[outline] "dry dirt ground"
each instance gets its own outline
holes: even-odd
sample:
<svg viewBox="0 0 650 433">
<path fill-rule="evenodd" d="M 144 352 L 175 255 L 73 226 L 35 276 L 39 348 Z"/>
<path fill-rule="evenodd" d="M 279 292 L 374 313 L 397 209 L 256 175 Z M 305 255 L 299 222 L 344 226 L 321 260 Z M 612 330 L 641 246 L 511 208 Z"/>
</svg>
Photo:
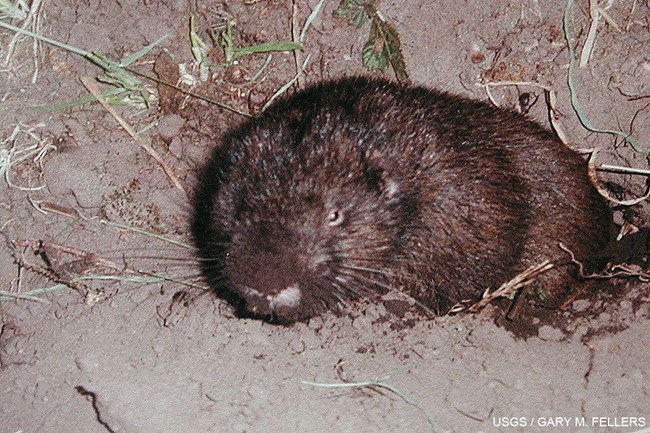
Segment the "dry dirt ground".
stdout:
<svg viewBox="0 0 650 433">
<path fill-rule="evenodd" d="M 1 328 L 0 337 L 0 432 L 497 432 L 650 432 L 650 319 L 648 282 L 632 277 L 624 297 L 575 302 L 564 315 L 564 329 L 542 326 L 538 336 L 520 340 L 491 321 L 489 308 L 480 314 L 432 319 L 394 316 L 381 305 L 356 305 L 340 317 L 330 314 L 285 328 L 234 317 L 229 306 L 200 288 L 201 283 L 188 241 L 189 197 L 172 184 L 159 165 L 98 102 L 68 107 L 52 107 L 89 95 L 80 77 L 97 77 L 102 71 L 83 57 L 45 44 L 35 56 L 31 39 L 22 37 L 7 60 L 12 31 L 0 31 L 0 48 L 5 65 L 0 76 L 0 132 L 4 177 L 0 190 L 0 225 L 4 237 L 0 251 Z M 292 21 L 298 33 L 318 1 L 259 0 L 219 2 L 103 0 L 68 1 L 50 0 L 40 5 L 40 34 L 119 60 L 172 31 L 166 40 L 131 66 L 177 83 L 180 65 L 185 65 L 185 80 L 195 80 L 193 90 L 250 113 L 259 109 L 310 57 L 298 84 L 344 75 L 367 74 L 359 59 L 370 28 L 357 29 L 331 15 L 339 1 L 327 0 L 305 34 L 305 49 L 297 54 L 275 53 L 254 84 L 247 82 L 266 62 L 266 54 L 250 56 L 202 81 L 192 59 L 188 20 L 194 15 L 197 32 L 209 45 L 208 29 L 221 30 L 225 19 L 235 19 L 235 45 L 241 46 L 292 38 Z M 486 81 L 530 81 L 549 87 L 557 96 L 557 118 L 569 142 L 580 148 L 598 148 L 597 162 L 647 169 L 647 159 L 615 136 L 587 131 L 576 119 L 566 82 L 568 55 L 562 27 L 564 0 L 473 1 L 384 0 L 378 5 L 383 16 L 397 28 L 412 81 L 484 99 Z M 647 1 L 620 0 L 601 16 L 590 61 L 575 71 L 575 83 L 586 114 L 594 126 L 633 133 L 647 149 L 650 132 L 650 7 Z M 187 99 L 153 82 L 142 80 L 151 97 L 151 107 L 121 106 L 114 108 L 154 148 L 191 196 L 196 170 L 223 132 L 246 118 L 191 97 Z M 508 86 L 491 88 L 496 103 L 525 110 L 548 126 L 547 104 L 540 86 Z M 645 177 L 599 173 L 600 180 L 624 199 L 643 194 Z M 592 22 L 586 0 L 573 6 L 570 22 L 578 54 Z M 647 201 L 615 215 L 648 225 Z M 381 385 L 328 387 L 305 383 L 341 384 L 379 380 Z M 223 55 L 215 48 L 209 52 L 214 61 Z M 571 314 L 587 311 L 597 312 L 580 318 Z"/>
</svg>

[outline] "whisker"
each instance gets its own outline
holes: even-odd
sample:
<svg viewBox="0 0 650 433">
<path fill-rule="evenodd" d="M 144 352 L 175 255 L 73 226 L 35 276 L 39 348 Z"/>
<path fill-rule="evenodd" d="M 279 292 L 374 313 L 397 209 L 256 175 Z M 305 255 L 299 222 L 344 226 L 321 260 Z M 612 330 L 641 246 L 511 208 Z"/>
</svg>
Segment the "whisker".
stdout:
<svg viewBox="0 0 650 433">
<path fill-rule="evenodd" d="M 386 290 L 390 293 L 407 300 L 412 302 L 416 305 L 431 317 L 437 317 L 438 315 L 435 311 L 423 303 L 406 292 L 405 292 L 383 282 L 363 275 L 354 275 L 355 278 L 363 279 L 367 281 L 371 284 L 376 285 Z M 368 299 L 367 297 L 364 299 Z"/>
<path fill-rule="evenodd" d="M 381 275 L 388 276 L 394 276 L 395 274 L 394 272 L 386 271 L 388 270 L 370 268 L 351 265 L 345 264 L 347 265 L 341 265 L 341 268 L 360 271 L 379 274 Z"/>
<path fill-rule="evenodd" d="M 393 291 L 397 289 L 391 286 L 386 283 L 376 279 L 359 274 L 360 275 L 355 275 L 355 278 L 363 279 L 371 284 L 385 289 L 389 291 Z M 369 288 L 366 290 L 371 291 Z"/>
<path fill-rule="evenodd" d="M 344 295 L 348 293 L 352 293 L 355 297 L 360 298 L 366 298 L 366 295 L 360 290 L 355 287 L 348 287 L 350 283 L 346 281 L 345 286 L 344 286 L 336 284 L 337 283 L 332 283 L 332 285 L 336 285 L 336 287 L 340 290 L 342 295 Z"/>
</svg>

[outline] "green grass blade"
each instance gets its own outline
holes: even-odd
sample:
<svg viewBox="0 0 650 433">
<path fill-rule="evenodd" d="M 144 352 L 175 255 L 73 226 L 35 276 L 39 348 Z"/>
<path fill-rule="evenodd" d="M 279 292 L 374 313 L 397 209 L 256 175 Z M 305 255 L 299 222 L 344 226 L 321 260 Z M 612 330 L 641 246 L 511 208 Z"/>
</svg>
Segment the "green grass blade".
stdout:
<svg viewBox="0 0 650 433">
<path fill-rule="evenodd" d="M 155 41 L 148 45 L 142 49 L 130 55 L 125 57 L 121 60 L 119 65 L 123 67 L 124 66 L 128 66 L 139 59 L 144 56 L 148 53 L 155 47 L 164 41 L 168 37 L 173 33 L 173 31 L 164 35 Z"/>
</svg>

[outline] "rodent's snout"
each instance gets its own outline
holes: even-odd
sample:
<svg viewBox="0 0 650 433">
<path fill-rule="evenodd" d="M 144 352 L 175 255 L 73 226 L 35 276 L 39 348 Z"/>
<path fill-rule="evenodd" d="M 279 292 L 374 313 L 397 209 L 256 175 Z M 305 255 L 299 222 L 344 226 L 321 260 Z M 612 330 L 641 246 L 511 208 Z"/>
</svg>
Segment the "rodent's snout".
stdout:
<svg viewBox="0 0 650 433">
<path fill-rule="evenodd" d="M 226 263 L 225 273 L 229 276 L 229 282 L 231 286 L 239 295 L 242 301 L 241 309 L 244 314 L 259 318 L 264 318 L 274 321 L 295 321 L 311 317 L 314 313 L 310 307 L 314 283 L 314 277 L 306 270 L 305 265 L 300 259 L 300 254 L 291 246 L 284 245 L 284 242 L 268 242 L 263 238 L 256 238 L 256 242 L 246 242 L 243 249 L 230 255 Z"/>
<path fill-rule="evenodd" d="M 257 317 L 267 317 L 282 321 L 297 320 L 309 317 L 304 312 L 302 306 L 303 295 L 301 290 L 296 283 L 276 293 L 268 294 L 264 294 L 252 288 L 247 288 L 244 292 L 245 309 L 247 313 Z"/>
</svg>

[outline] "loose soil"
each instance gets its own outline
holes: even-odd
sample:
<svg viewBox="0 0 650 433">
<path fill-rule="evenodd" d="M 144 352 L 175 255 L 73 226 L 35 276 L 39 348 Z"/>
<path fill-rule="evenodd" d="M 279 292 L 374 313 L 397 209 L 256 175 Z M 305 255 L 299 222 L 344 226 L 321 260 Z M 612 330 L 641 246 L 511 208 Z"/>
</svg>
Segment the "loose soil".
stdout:
<svg viewBox="0 0 650 433">
<path fill-rule="evenodd" d="M 224 132 L 246 120 L 244 116 L 142 79 L 150 94 L 150 107 L 116 106 L 116 111 L 156 150 L 187 193 L 175 187 L 159 165 L 98 102 L 66 108 L 53 107 L 89 95 L 79 78 L 100 76 L 100 70 L 82 57 L 45 44 L 35 57 L 32 41 L 23 36 L 0 76 L 0 133 L 2 158 L 11 155 L 17 163 L 5 173 L 0 193 L 0 226 L 4 237 L 0 251 L 0 288 L 12 296 L 0 296 L 0 432 L 9 432 L 475 432 L 632 432 L 650 428 L 650 290 L 644 278 L 599 282 L 607 295 L 577 300 L 556 314 L 553 324 L 533 323 L 534 335 L 522 339 L 495 322 L 496 305 L 474 314 L 429 318 L 401 310 L 398 304 L 354 304 L 340 316 L 332 313 L 287 327 L 234 317 L 229 305 L 205 291 L 189 243 L 188 218 L 197 170 Z M 168 38 L 131 67 L 174 83 L 194 77 L 192 91 L 248 113 L 256 113 L 311 55 L 295 86 L 346 75 L 370 74 L 360 62 L 369 27 L 358 29 L 331 15 L 339 1 L 329 0 L 306 33 L 304 50 L 296 54 L 275 52 L 257 80 L 248 82 L 268 61 L 265 53 L 246 57 L 202 81 L 193 63 L 189 33 L 189 16 L 195 16 L 197 32 L 207 42 L 209 29 L 221 30 L 225 19 L 233 19 L 236 46 L 292 39 L 292 20 L 298 32 L 318 1 L 265 0 L 218 2 L 89 0 L 76 2 L 52 0 L 42 4 L 40 34 L 119 60 L 170 32 Z M 595 162 L 647 169 L 647 159 L 616 136 L 590 132 L 580 124 L 572 108 L 566 80 L 568 54 L 562 28 L 563 0 L 488 1 L 480 2 L 383 0 L 379 5 L 382 16 L 398 30 L 411 81 L 487 100 L 486 81 L 527 81 L 549 87 L 557 97 L 556 116 L 571 146 L 599 149 Z M 586 115 L 595 126 L 633 133 L 647 149 L 650 132 L 650 4 L 627 0 L 614 3 L 601 20 L 590 62 L 575 72 L 576 89 Z M 536 85 L 508 85 L 489 89 L 495 104 L 525 111 L 550 128 L 544 91 Z M 646 177 L 598 172 L 599 181 L 621 200 L 644 194 Z M 579 1 L 570 15 L 574 42 L 582 48 L 591 22 L 586 1 Z M 616 213 L 616 220 L 649 226 L 648 200 Z M 0 31 L 0 49 L 4 60 L 12 32 Z M 373 386 L 328 387 L 311 384 L 342 384 L 380 380 Z M 217 62 L 223 54 L 214 48 L 210 57 Z"/>
</svg>

